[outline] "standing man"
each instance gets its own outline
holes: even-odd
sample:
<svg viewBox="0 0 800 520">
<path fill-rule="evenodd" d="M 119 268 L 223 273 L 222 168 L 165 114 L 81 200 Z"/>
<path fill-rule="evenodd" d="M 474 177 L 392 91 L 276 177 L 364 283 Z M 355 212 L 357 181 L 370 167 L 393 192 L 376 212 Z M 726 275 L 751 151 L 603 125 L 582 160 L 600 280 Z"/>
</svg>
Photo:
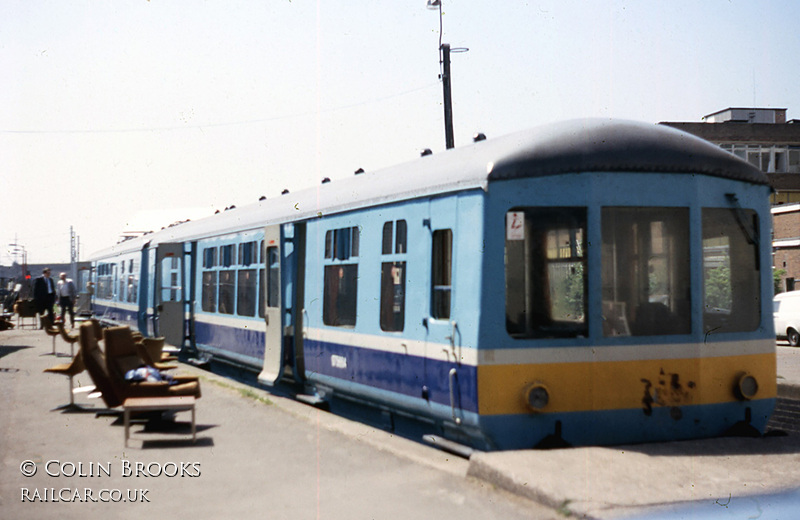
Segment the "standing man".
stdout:
<svg viewBox="0 0 800 520">
<path fill-rule="evenodd" d="M 65 310 L 69 312 L 71 324 L 71 327 L 74 328 L 74 304 L 77 297 L 77 292 L 76 287 L 72 279 L 67 278 L 66 273 L 61 271 L 58 286 L 59 303 L 61 310 L 60 318 L 61 322 L 65 324 Z"/>
<path fill-rule="evenodd" d="M 54 281 L 50 277 L 51 272 L 49 268 L 44 268 L 42 277 L 36 278 L 34 285 L 34 302 L 37 311 L 42 317 L 46 313 L 49 318 L 51 323 L 54 323 L 54 315 L 53 308 L 56 297 L 56 289 Z"/>
</svg>

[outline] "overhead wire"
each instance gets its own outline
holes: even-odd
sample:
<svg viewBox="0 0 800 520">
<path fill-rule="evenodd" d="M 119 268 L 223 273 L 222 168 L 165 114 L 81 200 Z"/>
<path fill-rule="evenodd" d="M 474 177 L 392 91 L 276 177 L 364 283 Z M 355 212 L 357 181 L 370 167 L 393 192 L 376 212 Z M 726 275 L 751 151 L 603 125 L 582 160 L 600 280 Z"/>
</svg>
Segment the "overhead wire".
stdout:
<svg viewBox="0 0 800 520">
<path fill-rule="evenodd" d="M 264 118 L 224 122 L 184 125 L 179 125 L 156 127 L 109 129 L 86 129 L 26 130 L 0 129 L 0 134 L 34 135 L 53 134 L 99 134 L 122 133 L 153 132 L 213 128 L 264 123 L 334 112 L 382 102 L 439 86 L 435 82 L 427 85 L 375 99 L 324 109 Z"/>
</svg>

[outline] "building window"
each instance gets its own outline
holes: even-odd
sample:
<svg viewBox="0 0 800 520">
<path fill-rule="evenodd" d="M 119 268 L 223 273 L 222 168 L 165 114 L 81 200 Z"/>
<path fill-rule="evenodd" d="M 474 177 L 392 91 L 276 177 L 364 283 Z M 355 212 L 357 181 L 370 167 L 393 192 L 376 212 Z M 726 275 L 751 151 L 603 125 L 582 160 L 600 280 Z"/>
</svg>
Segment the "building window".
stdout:
<svg viewBox="0 0 800 520">
<path fill-rule="evenodd" d="M 518 208 L 506 213 L 506 240 L 505 244 L 506 268 L 506 325 L 508 333 L 515 338 L 572 337 L 586 336 L 588 332 L 586 320 L 586 285 L 587 281 L 585 249 L 586 223 L 586 208 Z"/>
<path fill-rule="evenodd" d="M 635 336 L 654 335 L 687 334 L 691 332 L 690 279 L 689 248 L 689 208 L 609 208 L 602 208 L 602 291 L 604 336 L 631 335 Z"/>
</svg>

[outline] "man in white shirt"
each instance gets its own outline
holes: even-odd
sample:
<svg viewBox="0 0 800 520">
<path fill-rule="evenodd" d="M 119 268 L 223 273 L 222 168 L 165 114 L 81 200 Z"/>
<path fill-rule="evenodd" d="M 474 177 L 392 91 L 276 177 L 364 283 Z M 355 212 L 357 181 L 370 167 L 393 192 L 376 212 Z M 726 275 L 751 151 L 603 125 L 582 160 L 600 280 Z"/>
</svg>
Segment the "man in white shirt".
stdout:
<svg viewBox="0 0 800 520">
<path fill-rule="evenodd" d="M 59 303 L 61 310 L 60 318 L 62 323 L 65 323 L 65 311 L 69 312 L 71 324 L 71 327 L 74 327 L 74 303 L 77 297 L 77 291 L 74 283 L 72 279 L 67 278 L 66 273 L 62 272 L 58 284 L 58 291 Z"/>
</svg>

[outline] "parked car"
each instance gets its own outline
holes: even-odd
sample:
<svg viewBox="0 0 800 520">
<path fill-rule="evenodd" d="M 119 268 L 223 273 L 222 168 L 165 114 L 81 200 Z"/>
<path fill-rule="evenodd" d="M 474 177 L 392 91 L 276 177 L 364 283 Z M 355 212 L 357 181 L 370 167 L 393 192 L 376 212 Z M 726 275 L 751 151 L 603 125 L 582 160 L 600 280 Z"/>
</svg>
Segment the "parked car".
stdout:
<svg viewBox="0 0 800 520">
<path fill-rule="evenodd" d="M 800 290 L 781 293 L 775 296 L 773 301 L 774 323 L 777 338 L 782 339 L 787 339 L 791 346 L 798 346 L 800 343 Z"/>
</svg>

